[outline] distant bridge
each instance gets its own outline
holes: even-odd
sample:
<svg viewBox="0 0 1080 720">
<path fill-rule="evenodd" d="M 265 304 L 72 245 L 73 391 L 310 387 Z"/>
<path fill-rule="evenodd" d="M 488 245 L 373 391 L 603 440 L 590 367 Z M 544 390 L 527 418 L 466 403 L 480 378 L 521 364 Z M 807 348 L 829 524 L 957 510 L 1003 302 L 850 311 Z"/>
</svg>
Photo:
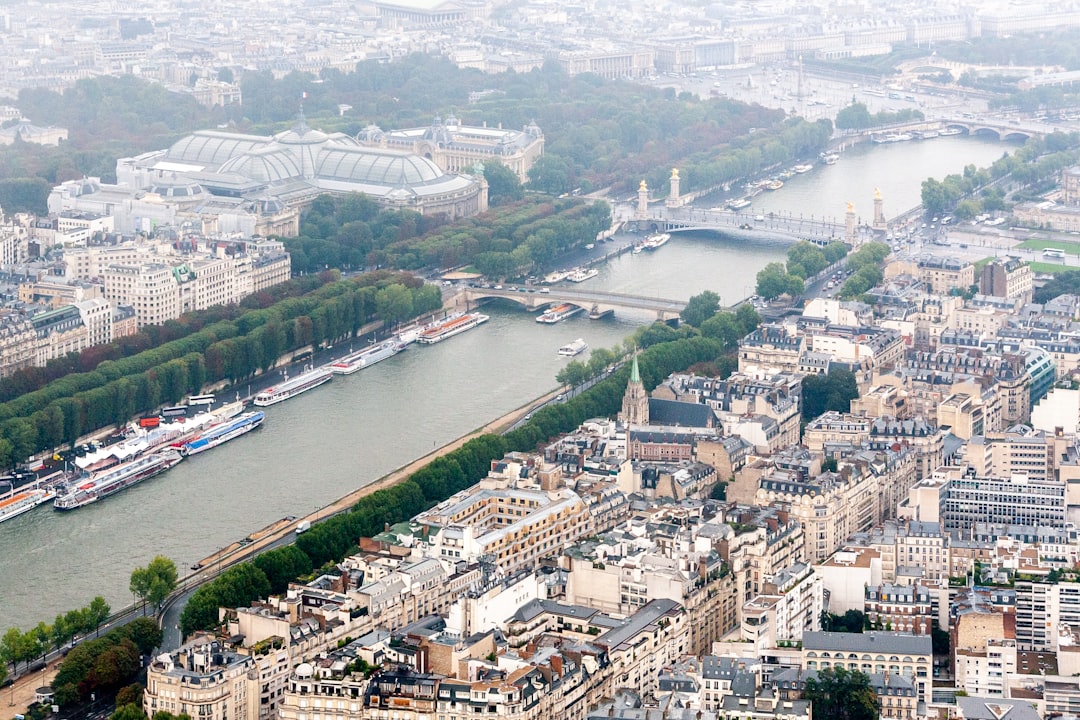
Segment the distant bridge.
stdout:
<svg viewBox="0 0 1080 720">
<path fill-rule="evenodd" d="M 844 224 L 823 216 L 799 215 L 776 212 L 756 212 L 748 208 L 740 212 L 723 208 L 701 209 L 687 206 L 676 208 L 655 205 L 650 207 L 651 218 L 630 221 L 630 225 L 636 225 L 639 230 L 650 232 L 673 232 L 700 230 L 716 230 L 727 234 L 794 242 L 806 240 L 822 246 L 834 241 L 843 241 L 845 233 Z M 858 231 L 866 234 L 861 240 L 869 239 L 871 235 L 870 229 L 859 224 Z"/>
<path fill-rule="evenodd" d="M 519 288 L 509 287 L 500 289 L 475 287 L 465 287 L 464 296 L 469 303 L 497 298 L 513 301 L 532 311 L 537 311 L 546 306 L 567 304 L 582 308 L 592 317 L 600 317 L 621 308 L 654 312 L 659 320 L 667 320 L 677 317 L 686 306 L 686 301 L 638 295 L 572 289 L 561 287 L 550 287 L 547 292 L 541 292 L 536 288 Z"/>
<path fill-rule="evenodd" d="M 990 136 L 997 140 L 1002 141 L 1023 139 L 1050 134 L 1056 130 L 1055 126 L 1030 120 L 1006 120 L 999 117 L 986 117 L 984 118 L 938 118 L 891 124 L 854 132 L 850 131 L 841 135 L 859 135 L 868 137 L 912 131 L 927 131 L 949 129 L 958 129 L 971 136 Z"/>
</svg>

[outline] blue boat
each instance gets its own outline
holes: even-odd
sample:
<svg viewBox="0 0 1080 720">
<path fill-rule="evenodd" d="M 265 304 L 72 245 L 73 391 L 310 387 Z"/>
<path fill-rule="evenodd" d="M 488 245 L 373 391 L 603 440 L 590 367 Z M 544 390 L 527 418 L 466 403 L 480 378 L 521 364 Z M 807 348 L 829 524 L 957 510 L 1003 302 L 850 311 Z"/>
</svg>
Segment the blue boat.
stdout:
<svg viewBox="0 0 1080 720">
<path fill-rule="evenodd" d="M 262 411 L 255 411 L 243 414 L 231 419 L 212 426 L 196 438 L 181 446 L 181 454 L 188 456 L 196 454 L 215 447 L 257 428 L 261 426 L 266 414 Z"/>
</svg>

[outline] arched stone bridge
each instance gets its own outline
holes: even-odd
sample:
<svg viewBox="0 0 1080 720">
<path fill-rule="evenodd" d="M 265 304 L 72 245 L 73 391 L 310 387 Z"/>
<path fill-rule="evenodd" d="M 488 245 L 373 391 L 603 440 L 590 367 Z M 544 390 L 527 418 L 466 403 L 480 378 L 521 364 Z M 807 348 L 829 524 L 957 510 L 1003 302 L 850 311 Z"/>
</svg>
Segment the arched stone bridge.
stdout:
<svg viewBox="0 0 1080 720">
<path fill-rule="evenodd" d="M 974 119 L 950 119 L 941 121 L 942 128 L 954 128 L 962 130 L 971 136 L 992 136 L 1000 141 L 1025 139 L 1046 134 L 1053 131 L 1052 127 L 1047 127 L 1037 123 L 1016 121 L 1015 123 L 993 120 L 989 121 Z"/>
<path fill-rule="evenodd" d="M 605 315 L 617 309 L 630 309 L 654 312 L 659 320 L 674 319 L 686 306 L 686 301 L 647 296 L 572 289 L 559 286 L 548 288 L 546 293 L 535 287 L 506 287 L 501 289 L 476 287 L 464 288 L 464 297 L 471 303 L 498 298 L 513 301 L 533 312 L 548 306 L 568 304 L 581 308 L 592 317 Z"/>
</svg>

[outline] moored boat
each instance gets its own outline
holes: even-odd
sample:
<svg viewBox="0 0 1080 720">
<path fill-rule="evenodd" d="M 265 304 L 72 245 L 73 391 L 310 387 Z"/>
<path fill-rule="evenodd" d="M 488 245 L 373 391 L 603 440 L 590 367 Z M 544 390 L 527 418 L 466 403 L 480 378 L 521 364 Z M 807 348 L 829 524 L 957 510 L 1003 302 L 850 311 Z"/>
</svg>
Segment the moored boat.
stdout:
<svg viewBox="0 0 1080 720">
<path fill-rule="evenodd" d="M 944 128 L 937 132 L 940 137 L 956 136 L 955 135 L 962 134 L 963 130 L 959 128 L 951 127 L 947 128 Z"/>
<path fill-rule="evenodd" d="M 545 276 L 543 282 L 547 284 L 554 284 L 566 279 L 571 274 L 570 271 L 556 271 Z"/>
<path fill-rule="evenodd" d="M 419 335 L 418 342 L 425 344 L 433 344 L 473 328 L 489 320 L 489 316 L 478 313 L 467 313 L 452 316 L 442 321 L 432 324 Z"/>
<path fill-rule="evenodd" d="M 744 197 L 736 200 L 729 201 L 727 204 L 728 207 L 733 210 L 740 210 L 744 208 L 748 207 L 752 204 L 751 200 Z"/>
<path fill-rule="evenodd" d="M 582 311 L 583 308 L 569 303 L 564 303 L 551 308 L 536 318 L 536 322 L 548 324 L 553 324 L 572 316 Z"/>
<path fill-rule="evenodd" d="M 657 233 L 648 236 L 642 244 L 643 249 L 648 250 L 654 250 L 661 247 L 669 241 L 672 236 L 668 233 Z"/>
<path fill-rule="evenodd" d="M 793 167 L 794 172 L 798 174 L 802 174 L 808 172 L 813 169 L 813 164 L 800 164 Z"/>
<path fill-rule="evenodd" d="M 355 352 L 328 366 L 331 372 L 336 374 L 349 375 L 379 362 L 396 354 L 407 347 L 407 343 L 395 338 L 371 347 Z"/>
<path fill-rule="evenodd" d="M 265 413 L 261 411 L 253 411 L 241 415 L 211 427 L 194 439 L 187 442 L 181 446 L 180 451 L 182 455 L 189 456 L 214 448 L 261 426 L 265 418 Z"/>
<path fill-rule="evenodd" d="M 778 179 L 774 179 L 766 184 L 765 187 L 767 190 L 774 191 L 782 188 L 784 184 L 782 180 Z"/>
<path fill-rule="evenodd" d="M 572 342 L 559 348 L 558 353 L 563 356 L 572 357 L 580 354 L 588 349 L 588 345 L 581 337 Z"/>
<path fill-rule="evenodd" d="M 577 268 L 571 272 L 567 279 L 572 282 L 578 283 L 583 282 L 599 275 L 599 271 L 594 268 Z"/>
<path fill-rule="evenodd" d="M 831 165 L 835 164 L 840 158 L 839 154 L 831 153 L 824 155 L 823 160 L 827 165 Z"/>
<path fill-rule="evenodd" d="M 34 489 L 17 492 L 5 498 L 0 501 L 0 523 L 18 516 L 53 498 L 55 494 L 51 489 L 41 488 Z"/>
<path fill-rule="evenodd" d="M 173 448 L 145 456 L 97 474 L 57 495 L 54 500 L 54 508 L 58 510 L 72 510 L 93 503 L 170 469 L 182 460 L 183 456 Z"/>
<path fill-rule="evenodd" d="M 332 380 L 333 374 L 325 368 L 316 368 L 267 389 L 257 394 L 253 400 L 254 405 L 264 407 L 284 401 Z"/>
</svg>

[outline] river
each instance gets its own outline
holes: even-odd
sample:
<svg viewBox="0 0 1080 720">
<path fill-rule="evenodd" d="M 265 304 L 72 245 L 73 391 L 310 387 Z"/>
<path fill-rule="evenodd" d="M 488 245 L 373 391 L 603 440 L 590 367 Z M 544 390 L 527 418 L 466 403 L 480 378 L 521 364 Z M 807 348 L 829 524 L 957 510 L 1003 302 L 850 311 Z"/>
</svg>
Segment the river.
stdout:
<svg viewBox="0 0 1080 720">
<path fill-rule="evenodd" d="M 619 312 L 615 318 L 597 322 L 578 316 L 556 326 L 541 325 L 511 305 L 488 306 L 491 322 L 434 346 L 416 346 L 375 366 L 268 409 L 264 428 L 218 449 L 186 460 L 173 470 L 101 502 L 70 513 L 56 513 L 47 505 L 0 525 L 0 629 L 15 625 L 26 628 L 103 594 L 115 609 L 129 603 L 129 572 L 160 553 L 173 559 L 184 574 L 191 564 L 286 515 L 304 515 L 555 387 L 554 375 L 567 361 L 555 353 L 558 347 L 580 336 L 593 347 L 612 347 L 651 317 L 646 313 Z M 881 187 L 888 215 L 917 205 L 921 180 L 962 170 L 965 164 L 987 165 L 1009 146 L 977 139 L 943 138 L 921 143 L 858 147 L 844 154 L 841 162 L 790 179 L 782 189 L 757 199 L 765 210 L 842 215 L 844 202 L 851 199 L 870 213 L 872 188 Z M 710 288 L 730 304 L 751 292 L 758 269 L 785 256 L 785 243 L 748 240 L 707 233 L 680 233 L 656 252 L 623 255 L 600 267 L 600 276 L 588 282 L 588 288 L 683 299 Z"/>
</svg>

